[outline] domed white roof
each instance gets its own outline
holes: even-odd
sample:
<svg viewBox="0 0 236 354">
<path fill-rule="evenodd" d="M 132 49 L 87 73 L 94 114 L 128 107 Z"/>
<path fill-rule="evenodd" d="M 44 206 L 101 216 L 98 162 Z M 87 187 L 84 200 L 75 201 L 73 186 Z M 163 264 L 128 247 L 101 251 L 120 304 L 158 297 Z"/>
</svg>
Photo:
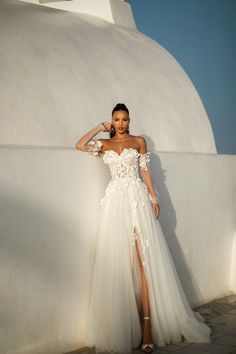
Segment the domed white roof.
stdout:
<svg viewBox="0 0 236 354">
<path fill-rule="evenodd" d="M 135 29 L 115 24 L 94 16 L 69 12 L 21 2 L 2 0 L 0 6 L 0 17 L 1 29 L 0 33 L 1 49 L 0 61 L 1 89 L 0 102 L 2 120 L 0 134 L 0 144 L 38 145 L 43 146 L 73 146 L 76 140 L 101 121 L 111 120 L 111 112 L 115 104 L 119 102 L 125 103 L 129 109 L 131 119 L 130 134 L 146 136 L 150 150 L 165 151 L 186 151 L 212 153 L 216 151 L 214 138 L 209 120 L 198 94 L 185 72 L 173 57 L 160 45 Z"/>
</svg>

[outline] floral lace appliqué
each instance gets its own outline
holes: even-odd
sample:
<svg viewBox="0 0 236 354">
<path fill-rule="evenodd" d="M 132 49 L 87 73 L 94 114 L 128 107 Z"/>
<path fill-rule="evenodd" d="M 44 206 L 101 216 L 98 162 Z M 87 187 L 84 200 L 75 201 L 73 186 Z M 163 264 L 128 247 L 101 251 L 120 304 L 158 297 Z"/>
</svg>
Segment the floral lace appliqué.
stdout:
<svg viewBox="0 0 236 354">
<path fill-rule="evenodd" d="M 141 169 L 142 170 L 149 171 L 150 169 L 150 152 L 147 152 L 143 154 L 138 155 L 140 156 L 139 159 L 139 165 Z"/>
<path fill-rule="evenodd" d="M 100 156 L 101 154 L 101 146 L 103 145 L 100 140 L 95 140 L 93 139 L 87 144 L 88 148 L 88 153 L 89 155 Z"/>
</svg>

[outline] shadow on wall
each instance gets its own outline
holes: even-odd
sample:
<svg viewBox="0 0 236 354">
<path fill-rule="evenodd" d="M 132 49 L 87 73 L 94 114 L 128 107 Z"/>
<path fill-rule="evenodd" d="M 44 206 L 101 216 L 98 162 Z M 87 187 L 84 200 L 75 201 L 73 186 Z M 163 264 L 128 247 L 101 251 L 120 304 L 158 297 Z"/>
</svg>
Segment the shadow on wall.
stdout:
<svg viewBox="0 0 236 354">
<path fill-rule="evenodd" d="M 173 205 L 170 194 L 166 185 L 166 180 L 168 171 L 164 170 L 161 164 L 161 160 L 157 153 L 155 153 L 155 146 L 149 136 L 141 135 L 145 138 L 148 147 L 148 151 L 153 151 L 151 154 L 151 162 L 150 166 L 153 179 L 154 183 L 159 194 L 160 209 L 159 220 L 172 257 L 179 277 L 184 290 L 186 295 L 188 299 L 195 299 L 204 298 L 202 295 L 198 286 L 195 282 L 186 263 L 185 258 L 176 234 L 177 219 L 176 214 L 175 208 Z M 185 283 L 188 287 L 184 286 Z"/>
</svg>

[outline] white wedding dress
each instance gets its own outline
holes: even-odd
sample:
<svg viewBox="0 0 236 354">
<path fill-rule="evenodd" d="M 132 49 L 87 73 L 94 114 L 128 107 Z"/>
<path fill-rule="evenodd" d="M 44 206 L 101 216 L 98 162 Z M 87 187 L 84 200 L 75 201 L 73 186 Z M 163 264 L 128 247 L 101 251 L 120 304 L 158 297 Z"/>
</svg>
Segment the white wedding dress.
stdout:
<svg viewBox="0 0 236 354">
<path fill-rule="evenodd" d="M 183 341 L 195 343 L 200 342 L 210 342 L 211 329 L 205 324 L 205 320 L 200 313 L 192 310 L 187 299 L 182 287 L 158 219 L 155 218 L 147 187 L 139 175 L 139 169 L 150 170 L 150 152 L 139 154 L 135 148 L 125 148 L 120 155 L 112 150 L 101 151 L 102 144 L 100 140 L 91 139 L 89 143 L 88 153 L 102 158 L 104 163 L 110 165 L 111 179 L 106 187 L 105 194 L 101 201 L 99 224 L 97 228 L 96 247 L 96 255 L 94 260 L 93 277 L 89 300 L 85 338 L 86 345 L 95 347 L 96 353 L 105 352 L 129 353 L 140 345 L 142 338 L 141 322 L 142 324 L 140 288 L 140 274 L 135 243 L 135 239 L 139 242 L 143 264 L 147 280 L 153 341 L 156 346 L 163 346 L 167 344 Z"/>
</svg>

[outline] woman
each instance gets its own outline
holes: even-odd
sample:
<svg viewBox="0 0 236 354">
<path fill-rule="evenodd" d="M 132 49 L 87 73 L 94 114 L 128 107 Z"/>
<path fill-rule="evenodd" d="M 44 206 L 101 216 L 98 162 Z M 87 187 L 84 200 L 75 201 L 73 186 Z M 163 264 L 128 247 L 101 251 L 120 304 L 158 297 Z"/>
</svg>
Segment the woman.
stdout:
<svg viewBox="0 0 236 354">
<path fill-rule="evenodd" d="M 90 295 L 87 321 L 86 344 L 95 346 L 96 352 L 109 351 L 121 353 L 128 353 L 141 345 L 142 350 L 147 353 L 153 351 L 154 345 L 161 346 L 183 340 L 187 342 L 210 342 L 211 329 L 204 323 L 204 319 L 198 312 L 192 311 L 181 285 L 158 219 L 160 208 L 158 201 L 158 195 L 150 171 L 150 153 L 147 149 L 147 144 L 143 137 L 130 135 L 129 130 L 130 120 L 129 111 L 124 104 L 120 103 L 113 109 L 111 122 L 103 122 L 83 136 L 76 144 L 77 149 L 102 158 L 103 162 L 109 166 L 112 177 L 106 188 L 105 195 L 101 202 L 100 221 L 98 225 L 96 255 L 94 265 L 93 282 Z M 92 139 L 101 131 L 110 133 L 110 139 Z"/>
</svg>

